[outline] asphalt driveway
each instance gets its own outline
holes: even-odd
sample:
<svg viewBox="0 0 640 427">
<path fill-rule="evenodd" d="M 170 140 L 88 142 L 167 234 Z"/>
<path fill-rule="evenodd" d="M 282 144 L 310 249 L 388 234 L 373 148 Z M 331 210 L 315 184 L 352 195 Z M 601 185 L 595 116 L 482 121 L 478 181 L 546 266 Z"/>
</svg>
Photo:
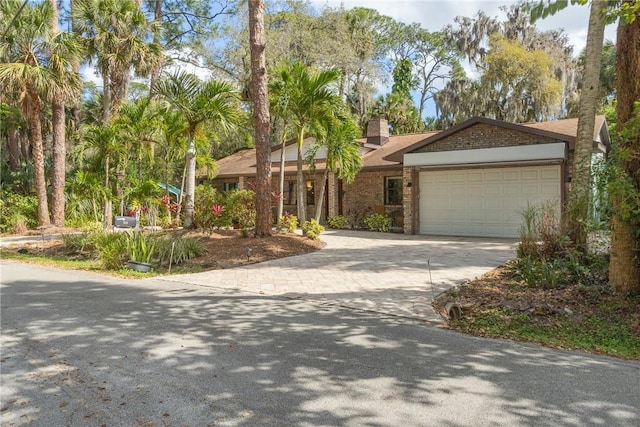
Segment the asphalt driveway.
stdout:
<svg viewBox="0 0 640 427">
<path fill-rule="evenodd" d="M 516 240 L 510 239 L 498 239 L 451 237 L 415 236 L 399 234 L 341 230 L 329 230 L 320 236 L 326 243 L 326 248 L 313 253 L 225 270 L 217 270 L 194 274 L 167 276 L 160 279 L 164 280 L 263 295 L 276 295 L 330 304 L 361 310 L 437 323 L 441 320 L 431 307 L 432 298 L 439 293 L 455 285 L 477 277 L 515 257 Z"/>
</svg>

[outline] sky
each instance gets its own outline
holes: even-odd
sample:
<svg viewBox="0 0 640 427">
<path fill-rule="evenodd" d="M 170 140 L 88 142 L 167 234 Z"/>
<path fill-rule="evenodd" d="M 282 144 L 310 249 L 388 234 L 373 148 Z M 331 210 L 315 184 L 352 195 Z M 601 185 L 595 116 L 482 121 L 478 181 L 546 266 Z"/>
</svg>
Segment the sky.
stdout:
<svg viewBox="0 0 640 427">
<path fill-rule="evenodd" d="M 348 10 L 354 7 L 363 7 L 377 10 L 381 14 L 407 24 L 418 23 L 425 29 L 429 31 L 439 31 L 447 25 L 453 23 L 456 16 L 474 17 L 480 9 L 488 16 L 497 17 L 501 20 L 506 19 L 506 15 L 500 10 L 501 6 L 509 6 L 519 2 L 507 0 L 311 0 L 312 4 L 319 8 L 326 6 L 333 8 L 343 7 Z M 574 46 L 573 55 L 578 56 L 585 46 L 588 26 L 589 6 L 569 5 L 568 7 L 554 15 L 538 21 L 534 24 L 541 30 L 556 30 L 563 29 L 569 38 L 570 44 Z M 605 33 L 605 40 L 609 39 L 615 42 L 616 25 L 607 25 Z M 426 107 L 425 117 L 436 116 L 435 106 L 431 100 Z M 386 86 L 377 89 L 382 93 L 387 92 L 391 89 Z M 473 70 L 467 69 L 468 74 L 473 75 Z M 468 67 L 467 63 L 463 61 L 463 67 Z M 418 102 L 416 94 L 414 101 Z"/>
<path fill-rule="evenodd" d="M 506 17 L 500 10 L 500 6 L 508 6 L 518 1 L 500 0 L 312 0 L 313 4 L 319 7 L 326 6 L 336 8 L 342 5 L 346 10 L 355 7 L 364 7 L 376 10 L 382 14 L 408 24 L 419 23 L 422 28 L 431 31 L 438 31 L 448 24 L 453 24 L 455 16 L 462 16 L 473 17 L 480 9 L 489 16 Z M 571 5 L 554 15 L 535 23 L 540 30 L 564 29 L 574 46 L 574 55 L 578 55 L 586 43 L 589 10 L 587 6 Z M 615 40 L 615 25 L 609 25 L 606 30 L 605 39 Z"/>
</svg>

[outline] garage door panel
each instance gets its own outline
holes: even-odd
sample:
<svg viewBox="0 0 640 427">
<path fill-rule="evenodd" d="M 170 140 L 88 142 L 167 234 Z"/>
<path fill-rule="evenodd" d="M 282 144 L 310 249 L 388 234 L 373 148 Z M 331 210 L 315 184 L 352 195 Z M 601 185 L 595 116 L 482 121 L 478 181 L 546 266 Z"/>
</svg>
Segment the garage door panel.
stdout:
<svg viewBox="0 0 640 427">
<path fill-rule="evenodd" d="M 421 171 L 419 180 L 420 196 L 419 229 L 422 234 L 510 237 L 518 237 L 522 219 L 521 212 L 530 204 L 534 205 L 544 203 L 550 200 L 560 201 L 560 165 L 531 167 L 478 169 L 466 171 Z"/>
</svg>

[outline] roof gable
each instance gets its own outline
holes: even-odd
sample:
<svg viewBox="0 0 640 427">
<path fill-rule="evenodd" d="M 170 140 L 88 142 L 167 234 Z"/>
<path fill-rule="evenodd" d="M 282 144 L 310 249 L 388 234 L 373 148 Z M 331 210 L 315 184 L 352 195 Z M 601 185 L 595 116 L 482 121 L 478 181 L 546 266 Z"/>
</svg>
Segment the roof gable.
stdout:
<svg viewBox="0 0 640 427">
<path fill-rule="evenodd" d="M 386 160 L 401 162 L 404 154 L 425 151 L 439 151 L 435 148 L 439 142 L 458 134 L 463 133 L 474 127 L 489 129 L 499 129 L 504 131 L 530 135 L 536 138 L 540 138 L 542 142 L 561 141 L 568 142 L 571 149 L 575 143 L 577 131 L 577 119 L 568 119 L 536 123 L 515 124 L 483 117 L 474 117 L 452 127 L 387 156 Z M 603 116 L 597 116 L 596 121 L 596 128 L 594 134 L 594 142 L 602 139 L 603 128 L 606 135 L 604 143 L 608 146 L 608 134 L 606 130 L 606 122 Z M 463 146 L 459 149 L 471 148 Z M 512 145 L 522 145 L 516 142 Z M 432 145 L 431 149 L 425 148 Z M 483 148 L 479 146 L 475 148 Z"/>
</svg>

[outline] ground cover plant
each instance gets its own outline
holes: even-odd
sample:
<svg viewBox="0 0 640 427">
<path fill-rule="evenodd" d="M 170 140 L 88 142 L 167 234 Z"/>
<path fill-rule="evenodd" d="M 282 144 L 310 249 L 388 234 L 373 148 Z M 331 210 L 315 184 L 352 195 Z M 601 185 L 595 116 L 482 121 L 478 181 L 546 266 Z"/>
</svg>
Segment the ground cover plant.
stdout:
<svg viewBox="0 0 640 427">
<path fill-rule="evenodd" d="M 44 264 L 57 267 L 87 270 L 134 277 L 149 277 L 154 275 L 186 273 L 233 267 L 311 252 L 322 248 L 324 244 L 318 240 L 312 240 L 294 233 L 280 233 L 268 238 L 243 237 L 242 230 L 218 230 L 210 232 L 187 230 L 179 230 L 151 233 L 147 234 L 149 240 L 153 239 L 155 249 L 152 258 L 154 269 L 151 273 L 138 273 L 127 269 L 125 263 L 127 256 L 127 233 L 97 233 L 93 236 L 88 232 L 76 232 L 68 230 L 60 239 L 48 240 L 47 236 L 33 243 L 4 247 L 0 249 L 0 258 Z M 172 263 L 168 262 L 173 249 Z"/>
</svg>

